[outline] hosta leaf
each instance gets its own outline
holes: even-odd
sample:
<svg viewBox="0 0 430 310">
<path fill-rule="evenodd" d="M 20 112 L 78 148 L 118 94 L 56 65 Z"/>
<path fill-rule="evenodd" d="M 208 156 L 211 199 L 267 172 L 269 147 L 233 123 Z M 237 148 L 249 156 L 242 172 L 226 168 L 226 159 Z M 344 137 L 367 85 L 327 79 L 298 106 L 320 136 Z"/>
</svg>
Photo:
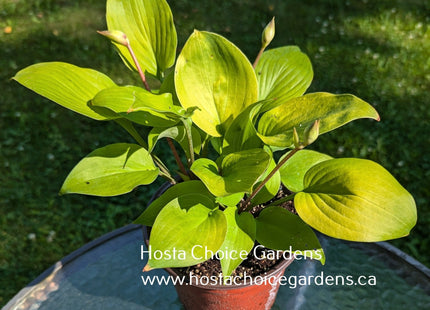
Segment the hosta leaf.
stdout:
<svg viewBox="0 0 430 310">
<path fill-rule="evenodd" d="M 184 201 L 189 201 L 189 198 L 194 198 L 194 200 L 203 203 L 207 207 L 212 208 L 216 207 L 215 201 L 215 197 L 208 191 L 206 187 L 201 181 L 195 180 L 190 180 L 192 181 L 183 182 L 176 184 L 168 189 L 159 197 L 152 202 L 145 210 L 135 221 L 136 224 L 140 224 L 148 226 L 152 226 L 156 218 L 161 210 L 170 202 L 175 199 L 178 199 L 179 202 Z"/>
<path fill-rule="evenodd" d="M 138 144 L 147 150 L 148 150 L 148 146 L 146 142 L 143 139 L 135 128 L 133 123 L 130 121 L 126 119 L 122 118 L 117 118 L 119 119 L 115 119 L 115 122 L 119 124 L 124 129 L 133 137 Z"/>
<path fill-rule="evenodd" d="M 180 107 L 173 105 L 172 97 L 169 93 L 157 95 L 150 92 L 142 88 L 134 86 L 126 86 L 122 87 L 117 86 L 101 90 L 91 101 L 89 106 L 94 110 L 107 116 L 109 116 L 113 119 L 120 117 L 126 118 L 131 121 L 142 125 L 154 127 L 169 127 L 174 125 L 179 122 L 181 117 L 185 114 L 185 110 Z M 106 110 L 110 112 L 105 113 Z"/>
<path fill-rule="evenodd" d="M 217 153 L 220 154 L 222 153 L 222 142 L 223 142 L 221 137 L 217 137 L 213 138 L 210 138 L 209 140 L 210 144 Z"/>
<path fill-rule="evenodd" d="M 120 0 L 108 0 L 106 18 L 109 30 L 119 30 L 126 34 L 126 35 L 143 71 L 146 71 L 153 75 L 158 76 L 166 69 L 170 67 L 174 64 L 176 54 L 177 36 L 170 8 L 165 0 L 130 0 L 126 1 Z M 120 54 L 124 61 L 129 67 L 136 68 L 127 48 L 119 44 L 115 44 Z"/>
<path fill-rule="evenodd" d="M 189 143 L 186 131 L 184 125 L 178 125 L 173 127 L 167 128 L 162 128 L 158 127 L 152 129 L 148 136 L 149 151 L 152 152 L 153 149 L 158 141 L 163 138 L 171 138 L 178 142 L 181 146 L 185 153 L 188 158 L 190 158 L 190 150 Z M 199 154 L 201 147 L 201 138 L 199 133 L 196 128 L 192 127 L 191 131 L 192 133 L 193 147 L 194 153 Z"/>
<path fill-rule="evenodd" d="M 256 196 L 252 199 L 251 204 L 256 205 L 267 202 L 275 196 L 278 192 L 280 188 L 281 182 L 281 176 L 278 170 L 269 180 Z M 258 182 L 253 186 L 255 190 L 260 184 L 272 171 L 276 167 L 276 163 L 272 157 L 270 163 L 267 170 L 260 178 Z"/>
<path fill-rule="evenodd" d="M 258 125 L 258 133 L 260 138 L 268 145 L 280 147 L 291 147 L 293 144 L 293 129 L 295 126 L 300 137 L 303 137 L 304 130 L 318 119 L 320 120 L 319 134 L 328 132 L 356 119 L 363 118 L 371 118 L 379 121 L 379 115 L 373 107 L 364 101 L 352 95 L 347 94 L 337 95 L 326 93 L 313 93 L 307 95 L 292 99 L 263 114 Z"/>
<path fill-rule="evenodd" d="M 18 72 L 14 78 L 16 81 L 40 95 L 47 98 L 68 109 L 94 119 L 99 120 L 105 120 L 107 118 L 95 112 L 87 106 L 88 101 L 92 99 L 100 90 L 114 86 L 114 82 L 107 76 L 95 70 L 82 68 L 67 63 L 57 62 L 49 62 L 32 65 Z"/>
<path fill-rule="evenodd" d="M 254 245 L 256 233 L 256 226 L 254 217 L 249 212 L 245 212 L 239 215 L 237 207 L 229 207 L 224 212 L 227 222 L 227 229 L 225 239 L 219 250 L 220 261 L 222 270 L 224 276 L 229 276 L 240 264 L 246 258 L 248 253 L 250 252 Z"/>
<path fill-rule="evenodd" d="M 244 198 L 245 193 L 235 193 L 237 194 L 233 194 L 226 196 L 220 197 L 216 197 L 216 201 L 220 204 L 224 206 L 232 207 L 236 207 L 240 201 Z"/>
<path fill-rule="evenodd" d="M 308 258 L 320 260 L 323 265 L 325 262 L 325 256 L 317 237 L 311 228 L 297 216 L 287 210 L 280 207 L 272 206 L 262 210 L 256 221 L 256 238 L 259 243 L 270 249 L 277 250 L 290 251 L 297 255 L 304 255 Z"/>
<path fill-rule="evenodd" d="M 323 161 L 311 168 L 305 175 L 303 192 L 297 193 L 294 200 L 296 209 L 301 218 L 312 227 L 330 236 L 353 241 L 362 241 L 369 242 L 380 241 L 402 237 L 407 235 L 416 222 L 417 218 L 415 202 L 411 195 L 407 192 L 389 172 L 375 162 L 362 159 L 347 158 Z"/>
<path fill-rule="evenodd" d="M 205 158 L 201 158 L 195 161 L 191 167 L 191 171 L 204 183 L 211 193 L 217 196 L 225 196 L 236 193 L 249 192 L 256 181 L 267 168 L 271 157 L 267 152 L 262 149 L 254 149 L 245 151 L 233 153 L 226 156 L 223 160 L 219 170 L 216 163 L 209 159 Z"/>
<path fill-rule="evenodd" d="M 109 145 L 94 151 L 89 154 L 76 165 L 67 177 L 61 189 L 60 194 L 67 194 L 74 193 L 98 196 L 114 196 L 130 192 L 136 187 L 140 185 L 150 184 L 157 178 L 159 170 L 155 166 L 149 153 L 143 148 L 135 144 L 119 143 Z"/>
<path fill-rule="evenodd" d="M 183 209 L 177 199 L 172 201 L 162 209 L 156 219 L 150 235 L 149 246 L 152 253 L 160 251 L 166 254 L 161 256 L 150 256 L 147 266 L 148 269 L 174 267 L 181 267 L 190 266 L 205 261 L 211 257 L 210 253 L 215 254 L 221 246 L 225 238 L 227 227 L 227 221 L 222 211 L 218 210 L 213 210 L 197 202 L 196 201 L 194 206 Z M 174 251 L 177 255 L 176 259 L 166 255 L 168 253 L 173 256 Z"/>
<path fill-rule="evenodd" d="M 328 155 L 314 151 L 310 150 L 302 150 L 293 155 L 279 170 L 282 178 L 282 182 L 287 188 L 293 192 L 298 192 L 304 190 L 303 180 L 306 172 L 312 167 L 318 163 L 327 160 L 332 159 L 332 157 Z M 278 161 L 282 161 L 283 158 L 289 154 L 287 153 Z"/>
<path fill-rule="evenodd" d="M 171 93 L 172 95 L 173 103 L 178 106 L 180 106 L 180 103 L 178 98 L 176 92 L 174 81 L 174 70 L 172 70 L 166 75 L 161 85 L 160 84 L 159 94 L 167 93 Z"/>
<path fill-rule="evenodd" d="M 311 63 L 306 54 L 302 53 L 297 46 L 286 46 L 278 48 L 272 49 L 264 52 L 255 70 L 257 75 L 259 91 L 259 100 L 270 99 L 276 98 L 271 107 L 275 107 L 280 102 L 284 102 L 292 98 L 298 97 L 304 94 L 307 89 L 310 85 L 313 78 L 313 72 Z"/>
<path fill-rule="evenodd" d="M 257 80 L 253 69 L 247 58 L 238 48 L 226 39 L 214 33 L 195 31 L 188 40 L 178 58 L 175 70 L 175 82 L 177 95 L 182 106 L 186 109 L 194 106 L 198 107 L 192 118 L 195 124 L 208 134 L 215 137 L 222 136 L 233 120 L 237 116 L 248 106 L 257 101 Z"/>
<path fill-rule="evenodd" d="M 235 118 L 225 134 L 223 142 L 223 147 L 222 152 L 225 156 L 230 153 L 236 152 L 248 149 L 258 148 L 263 146 L 263 142 L 261 140 L 258 136 L 255 127 L 255 120 L 259 114 L 259 113 L 266 103 L 263 102 L 257 102 L 248 107 L 243 111 Z"/>
</svg>

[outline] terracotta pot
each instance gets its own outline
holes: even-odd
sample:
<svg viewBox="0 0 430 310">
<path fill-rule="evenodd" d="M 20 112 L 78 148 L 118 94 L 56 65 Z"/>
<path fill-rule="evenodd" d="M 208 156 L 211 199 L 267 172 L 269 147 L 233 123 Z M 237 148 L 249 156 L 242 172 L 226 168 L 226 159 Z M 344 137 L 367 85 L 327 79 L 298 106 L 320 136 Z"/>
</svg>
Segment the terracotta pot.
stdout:
<svg viewBox="0 0 430 310">
<path fill-rule="evenodd" d="M 272 268 L 270 271 L 258 277 L 254 283 L 249 283 L 237 285 L 205 285 L 191 284 L 175 285 L 179 298 L 187 310 L 195 310 L 199 309 L 212 310 L 223 310 L 228 309 L 241 310 L 257 310 L 270 309 L 275 301 L 280 284 L 280 279 L 283 275 L 287 267 L 295 260 L 293 256 L 288 259 L 283 260 Z M 157 198 L 170 187 L 170 184 L 164 184 L 154 195 L 151 201 Z M 147 246 L 149 246 L 149 241 L 150 227 L 143 227 L 144 239 Z M 171 276 L 175 277 L 179 276 L 173 269 L 169 268 L 164 268 Z"/>
<path fill-rule="evenodd" d="M 268 272 L 258 277 L 253 284 L 229 285 L 205 285 L 191 284 L 175 285 L 179 298 L 187 310 L 196 310 L 200 309 L 211 310 L 223 310 L 228 309 L 241 310 L 257 310 L 270 309 L 274 303 L 279 289 L 281 275 L 282 277 L 286 269 L 294 260 L 294 256 L 282 261 L 275 266 Z M 143 228 L 145 242 L 148 247 L 149 244 L 149 234 L 150 230 L 147 226 Z M 179 276 L 172 268 L 164 268 L 171 276 L 175 277 Z"/>
</svg>

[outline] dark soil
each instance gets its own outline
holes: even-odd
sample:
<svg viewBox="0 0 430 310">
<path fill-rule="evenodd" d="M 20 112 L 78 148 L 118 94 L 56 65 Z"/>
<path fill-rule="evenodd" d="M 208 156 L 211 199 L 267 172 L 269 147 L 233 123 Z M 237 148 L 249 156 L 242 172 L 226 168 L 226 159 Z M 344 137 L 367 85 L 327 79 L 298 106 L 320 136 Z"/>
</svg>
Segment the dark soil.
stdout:
<svg viewBox="0 0 430 310">
<path fill-rule="evenodd" d="M 256 243 L 246 259 L 237 267 L 231 276 L 236 279 L 236 283 L 244 283 L 244 276 L 249 277 L 253 277 L 263 275 L 273 267 L 280 263 L 284 259 L 281 257 L 289 257 L 289 254 L 279 251 L 277 256 L 282 258 L 270 258 L 270 253 L 274 251 L 260 246 L 256 250 L 255 247 L 260 244 Z M 195 284 L 195 278 L 199 279 L 203 277 L 207 279 L 221 279 L 221 265 L 219 260 L 215 257 L 211 258 L 211 259 L 199 264 L 193 266 L 180 268 L 171 268 L 180 276 L 186 278 L 189 284 L 193 278 Z M 282 187 L 275 198 L 265 204 L 255 206 L 250 212 L 255 216 L 257 216 L 265 206 L 291 193 L 289 191 Z M 295 214 L 297 214 L 292 200 L 279 205 Z M 216 284 L 222 284 L 221 280 Z M 260 257 L 268 257 L 263 259 Z M 211 280 L 210 284 L 213 284 Z"/>
</svg>

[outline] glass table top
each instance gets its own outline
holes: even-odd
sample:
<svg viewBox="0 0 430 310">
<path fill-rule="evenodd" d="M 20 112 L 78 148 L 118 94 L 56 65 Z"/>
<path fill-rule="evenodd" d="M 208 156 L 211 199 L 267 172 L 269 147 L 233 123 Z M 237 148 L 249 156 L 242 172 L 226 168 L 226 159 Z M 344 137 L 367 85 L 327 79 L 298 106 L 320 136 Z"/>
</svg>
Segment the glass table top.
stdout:
<svg viewBox="0 0 430 310">
<path fill-rule="evenodd" d="M 308 260 L 297 260 L 287 268 L 284 281 L 281 286 L 273 309 L 430 309 L 430 270 L 402 252 L 386 243 L 359 243 L 347 242 L 319 235 L 320 242 L 326 253 L 326 263 L 323 267 L 318 261 Z M 149 273 L 141 273 L 147 257 L 141 260 L 141 246 L 144 246 L 141 227 L 137 225 L 128 225 L 91 242 L 58 262 L 17 294 L 2 310 L 29 309 L 33 310 L 102 309 L 183 309 L 173 285 L 143 285 L 142 276 L 159 277 L 168 274 L 162 270 L 154 270 Z"/>
</svg>

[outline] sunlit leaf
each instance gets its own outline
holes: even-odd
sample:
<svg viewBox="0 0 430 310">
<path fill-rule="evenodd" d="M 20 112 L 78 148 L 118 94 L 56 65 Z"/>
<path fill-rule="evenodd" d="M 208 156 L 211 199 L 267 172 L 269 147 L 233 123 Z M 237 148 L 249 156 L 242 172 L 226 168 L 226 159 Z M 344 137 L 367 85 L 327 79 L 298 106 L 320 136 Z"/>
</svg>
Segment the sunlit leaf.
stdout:
<svg viewBox="0 0 430 310">
<path fill-rule="evenodd" d="M 268 201 L 274 197 L 278 192 L 280 188 L 281 182 L 281 176 L 279 171 L 277 171 L 266 183 L 264 187 L 260 191 L 252 200 L 251 202 L 254 206 Z M 276 166 L 276 163 L 272 157 L 268 168 L 264 174 L 260 177 L 258 182 L 254 186 L 254 191 L 258 187 L 263 180 L 271 173 Z"/>
<path fill-rule="evenodd" d="M 67 194 L 74 193 L 98 196 L 114 196 L 127 193 L 131 191 L 136 187 L 140 185 L 150 184 L 157 178 L 159 170 L 155 166 L 149 153 L 143 148 L 136 144 L 118 143 L 103 147 L 92 152 L 80 161 L 73 169 L 67 177 L 61 189 L 60 194 Z"/>
<path fill-rule="evenodd" d="M 101 91 L 91 100 L 90 107 L 95 111 L 113 119 L 122 117 L 138 124 L 154 127 L 169 127 L 177 124 L 185 113 L 185 110 L 173 104 L 171 93 L 156 95 L 142 88 L 134 86 L 115 86 Z M 104 113 L 107 109 L 108 113 Z"/>
<path fill-rule="evenodd" d="M 287 188 L 293 192 L 298 192 L 304 190 L 303 180 L 306 172 L 312 167 L 318 163 L 327 160 L 332 159 L 332 157 L 328 155 L 314 151 L 310 150 L 301 150 L 292 156 L 279 170 L 282 178 L 282 182 Z M 280 162 L 288 154 L 287 152 L 284 156 L 279 159 Z"/>
<path fill-rule="evenodd" d="M 319 134 L 328 132 L 356 119 L 365 118 L 371 118 L 379 121 L 379 115 L 373 107 L 364 101 L 352 95 L 347 94 L 337 95 L 326 93 L 314 93 L 291 99 L 271 110 L 263 114 L 258 125 L 258 133 L 260 138 L 268 145 L 282 147 L 291 147 L 293 144 L 293 129 L 295 126 L 301 138 L 305 129 L 317 120 L 320 120 Z"/>
<path fill-rule="evenodd" d="M 177 62 L 175 69 L 175 82 L 177 95 L 182 106 L 186 109 L 194 106 L 198 107 L 192 118 L 195 124 L 208 134 L 215 137 L 223 135 L 234 119 L 238 115 L 248 106 L 257 101 L 257 80 L 252 66 L 244 54 L 228 40 L 214 33 L 194 31 L 183 48 Z"/>
<path fill-rule="evenodd" d="M 249 212 L 245 212 L 239 215 L 237 207 L 229 207 L 224 212 L 227 222 L 227 229 L 225 239 L 219 250 L 220 252 L 220 261 L 223 275 L 228 276 L 234 271 L 247 256 L 248 253 L 250 252 L 254 245 L 256 233 L 256 226 L 254 217 Z"/>
<path fill-rule="evenodd" d="M 104 120 L 108 118 L 95 112 L 87 106 L 88 101 L 92 99 L 97 93 L 104 89 L 112 87 L 115 85 L 113 81 L 105 75 L 95 70 L 82 68 L 67 63 L 57 62 L 49 62 L 32 65 L 18 72 L 14 79 L 24 86 L 32 90 L 38 94 L 49 99 L 66 108 L 91 118 L 98 120 Z"/>
<path fill-rule="evenodd" d="M 248 149 L 258 148 L 263 146 L 263 142 L 261 140 L 258 136 L 255 127 L 255 121 L 261 110 L 265 106 L 265 102 L 257 102 L 248 107 L 243 111 L 235 118 L 225 134 L 223 142 L 223 147 L 222 152 L 225 156 L 230 153 L 236 152 Z"/>
<path fill-rule="evenodd" d="M 176 54 L 177 36 L 170 8 L 165 0 L 130 0 L 126 1 L 120 0 L 108 0 L 106 10 L 106 19 L 109 30 L 118 30 L 125 33 L 136 56 L 143 71 L 146 71 L 155 76 L 159 76 L 161 72 L 170 67 L 174 64 Z M 127 48 L 121 45 L 115 44 L 121 56 L 126 64 L 132 68 L 136 69 L 133 61 Z"/>
<path fill-rule="evenodd" d="M 413 198 L 388 171 L 376 163 L 368 160 L 351 158 L 325 160 L 311 168 L 305 175 L 303 192 L 297 193 L 294 200 L 296 209 L 301 218 L 312 227 L 330 236 L 353 241 L 362 241 L 369 242 L 380 241 L 407 236 L 417 220 L 416 206 Z"/>
<path fill-rule="evenodd" d="M 287 101 L 289 99 L 303 95 L 312 82 L 313 72 L 311 63 L 307 55 L 301 52 L 297 46 L 285 46 L 265 51 L 255 69 L 257 75 L 259 90 L 259 100 L 270 99 L 278 99 L 272 103 L 271 108 L 275 107 L 278 103 Z"/>
<path fill-rule="evenodd" d="M 236 207 L 240 201 L 244 198 L 245 193 L 239 192 L 240 193 L 233 194 L 226 196 L 220 197 L 216 197 L 216 201 L 220 204 L 224 206 L 232 207 Z"/>
<path fill-rule="evenodd" d="M 184 202 L 180 205 L 185 205 L 187 201 L 191 198 L 202 203 L 207 207 L 212 208 L 216 208 L 215 198 L 207 189 L 205 185 L 200 180 L 190 180 L 192 181 L 183 182 L 176 184 L 169 188 L 159 197 L 153 201 L 135 221 L 136 224 L 140 224 L 148 226 L 152 226 L 160 211 L 170 202 L 177 198 L 179 203 Z"/>
<path fill-rule="evenodd" d="M 152 269 L 156 268 L 179 267 L 190 266 L 205 261 L 218 251 L 224 241 L 227 228 L 227 221 L 222 211 L 218 210 L 213 210 L 196 201 L 194 205 L 183 209 L 176 198 L 163 208 L 158 215 L 152 228 L 149 242 L 149 246 L 152 253 L 159 251 L 173 255 L 174 250 L 177 256 L 175 260 L 172 256 L 163 255 L 160 257 L 153 256 L 149 258 L 148 267 Z"/>
<path fill-rule="evenodd" d="M 188 159 L 190 157 L 190 153 L 189 142 L 185 128 L 181 123 L 179 125 L 168 128 L 164 128 L 158 127 L 152 129 L 148 136 L 148 142 L 150 153 L 152 151 L 158 141 L 163 138 L 171 138 L 178 142 L 181 146 L 185 153 Z M 199 132 L 193 126 L 191 130 L 192 131 L 193 149 L 194 153 L 199 154 L 201 147 L 201 138 Z"/>
<path fill-rule="evenodd" d="M 233 153 L 228 155 L 223 159 L 220 167 L 218 168 L 217 164 L 211 160 L 206 158 L 201 158 L 195 161 L 191 167 L 191 171 L 206 185 L 210 192 L 217 196 L 225 196 L 236 193 L 249 192 L 256 181 L 267 168 L 271 157 L 267 152 L 262 149 L 255 149 Z"/>
</svg>

